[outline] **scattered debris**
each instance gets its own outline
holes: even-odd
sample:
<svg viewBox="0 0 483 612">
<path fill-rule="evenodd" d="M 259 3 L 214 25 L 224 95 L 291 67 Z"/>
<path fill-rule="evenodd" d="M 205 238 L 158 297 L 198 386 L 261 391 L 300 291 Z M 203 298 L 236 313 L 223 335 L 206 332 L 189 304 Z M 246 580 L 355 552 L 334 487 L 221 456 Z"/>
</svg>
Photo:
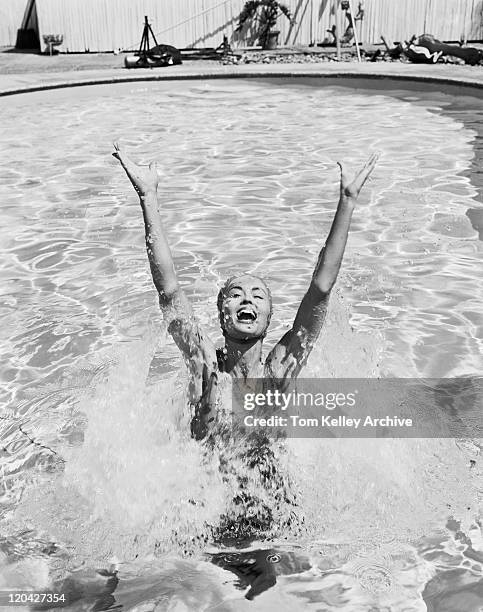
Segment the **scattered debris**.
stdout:
<svg viewBox="0 0 483 612">
<path fill-rule="evenodd" d="M 386 49 L 384 54 L 378 49 L 370 61 L 381 61 L 394 60 L 409 61 L 415 63 L 426 63 L 433 64 L 438 62 L 447 63 L 477 65 L 483 63 L 483 51 L 474 47 L 465 47 L 461 45 L 443 43 L 429 34 L 424 34 L 420 36 L 412 36 L 409 42 L 399 43 L 396 46 L 391 43 L 383 36 L 380 37 Z"/>
<path fill-rule="evenodd" d="M 392 44 L 385 37 L 381 37 L 385 48 L 379 48 L 367 50 L 361 49 L 361 60 L 367 62 L 389 62 L 444 63 L 478 65 L 483 63 L 483 50 L 471 47 L 462 47 L 455 45 L 449 45 L 436 41 L 432 43 L 426 37 L 412 37 L 411 42 Z M 218 59 L 224 65 L 262 64 L 318 63 L 331 62 L 354 62 L 357 58 L 355 47 L 343 49 L 340 61 L 334 52 L 323 52 L 297 51 L 291 52 L 281 49 L 277 52 L 268 52 L 252 50 L 235 53 L 218 53 Z"/>
<path fill-rule="evenodd" d="M 418 37 L 414 35 L 404 49 L 404 53 L 412 62 L 419 63 L 435 63 L 445 57 L 456 58 L 466 64 L 472 65 L 476 65 L 482 62 L 483 58 L 483 52 L 473 47 L 464 47 L 461 45 L 452 45 L 443 43 L 429 34 L 424 34 Z"/>
</svg>

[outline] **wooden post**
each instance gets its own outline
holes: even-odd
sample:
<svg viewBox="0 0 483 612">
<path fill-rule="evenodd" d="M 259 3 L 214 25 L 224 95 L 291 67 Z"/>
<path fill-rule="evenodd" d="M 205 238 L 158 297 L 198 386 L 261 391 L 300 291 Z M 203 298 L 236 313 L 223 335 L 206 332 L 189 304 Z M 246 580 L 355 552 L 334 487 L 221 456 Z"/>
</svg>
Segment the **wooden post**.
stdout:
<svg viewBox="0 0 483 612">
<path fill-rule="evenodd" d="M 357 31 L 355 16 L 355 14 L 353 10 L 353 7 L 352 0 L 349 0 L 349 6 L 352 19 L 354 35 L 354 37 L 358 62 L 361 62 L 360 50 L 359 47 Z"/>
</svg>

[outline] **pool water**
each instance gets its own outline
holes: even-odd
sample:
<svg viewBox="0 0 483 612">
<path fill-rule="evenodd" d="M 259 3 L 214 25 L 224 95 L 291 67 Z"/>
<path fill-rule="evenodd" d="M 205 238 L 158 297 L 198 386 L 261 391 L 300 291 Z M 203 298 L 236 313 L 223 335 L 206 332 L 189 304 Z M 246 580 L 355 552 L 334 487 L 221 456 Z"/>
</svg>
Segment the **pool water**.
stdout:
<svg viewBox="0 0 483 612">
<path fill-rule="evenodd" d="M 215 303 L 218 287 L 229 274 L 249 270 L 268 279 L 276 307 L 266 343 L 269 347 L 289 328 L 329 229 L 338 197 L 337 159 L 358 167 L 372 151 L 382 153 L 376 171 L 365 187 L 354 216 L 344 262 L 325 329 L 304 373 L 308 377 L 436 377 L 479 376 L 482 370 L 481 260 L 483 248 L 481 146 L 483 115 L 479 98 L 365 86 L 355 83 L 275 79 L 101 86 L 20 96 L 0 101 L 4 126 L 0 141 L 7 154 L 0 162 L 2 215 L 0 247 L 3 384 L 1 493 L 0 588 L 44 588 L 72 573 L 92 588 L 70 607 L 175 610 L 439 610 L 478 611 L 483 603 L 481 535 L 479 516 L 481 465 L 477 441 L 433 440 L 292 440 L 274 449 L 279 477 L 286 483 L 286 500 L 271 496 L 252 473 L 246 474 L 255 499 L 272 510 L 272 528 L 242 552 L 212 542 L 220 517 L 237 511 L 231 504 L 239 481 L 220 477 L 218 454 L 208 456 L 189 436 L 184 365 L 163 327 L 146 259 L 142 218 L 137 198 L 117 162 L 109 156 L 117 138 L 138 162 L 158 161 L 162 212 L 179 277 L 199 317 L 214 339 L 221 340 Z M 117 580 L 95 574 L 98 566 L 117 573 Z M 253 602 L 243 597 L 261 575 Z M 234 470 L 246 471 L 233 449 Z"/>
</svg>

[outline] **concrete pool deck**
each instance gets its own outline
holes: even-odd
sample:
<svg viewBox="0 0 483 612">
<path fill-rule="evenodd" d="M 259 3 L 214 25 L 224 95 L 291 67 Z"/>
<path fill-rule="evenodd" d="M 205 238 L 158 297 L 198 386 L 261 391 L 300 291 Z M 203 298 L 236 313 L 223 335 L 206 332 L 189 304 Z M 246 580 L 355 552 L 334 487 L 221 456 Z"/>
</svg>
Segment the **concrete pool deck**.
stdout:
<svg viewBox="0 0 483 612">
<path fill-rule="evenodd" d="M 483 91 L 483 67 L 447 64 L 425 65 L 409 64 L 398 62 L 363 63 L 351 62 L 340 62 L 224 65 L 214 62 L 197 61 L 164 68 L 127 70 L 122 67 L 122 57 L 119 57 L 119 67 L 89 69 L 48 72 L 27 72 L 9 73 L 0 71 L 0 97 L 30 92 L 77 86 L 126 82 L 249 77 L 336 77 L 367 79 L 388 79 L 432 83 L 443 86 L 469 87 Z"/>
</svg>

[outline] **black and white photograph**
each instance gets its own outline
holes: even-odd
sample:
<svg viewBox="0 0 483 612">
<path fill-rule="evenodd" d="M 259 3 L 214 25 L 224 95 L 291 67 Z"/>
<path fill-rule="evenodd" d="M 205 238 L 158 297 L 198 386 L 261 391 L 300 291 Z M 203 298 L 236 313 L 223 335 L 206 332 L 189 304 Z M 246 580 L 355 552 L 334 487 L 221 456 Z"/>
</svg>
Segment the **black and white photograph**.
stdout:
<svg viewBox="0 0 483 612">
<path fill-rule="evenodd" d="M 483 612 L 483 0 L 0 0 L 0 402 L 0 610 L 89 612 Z"/>
</svg>

